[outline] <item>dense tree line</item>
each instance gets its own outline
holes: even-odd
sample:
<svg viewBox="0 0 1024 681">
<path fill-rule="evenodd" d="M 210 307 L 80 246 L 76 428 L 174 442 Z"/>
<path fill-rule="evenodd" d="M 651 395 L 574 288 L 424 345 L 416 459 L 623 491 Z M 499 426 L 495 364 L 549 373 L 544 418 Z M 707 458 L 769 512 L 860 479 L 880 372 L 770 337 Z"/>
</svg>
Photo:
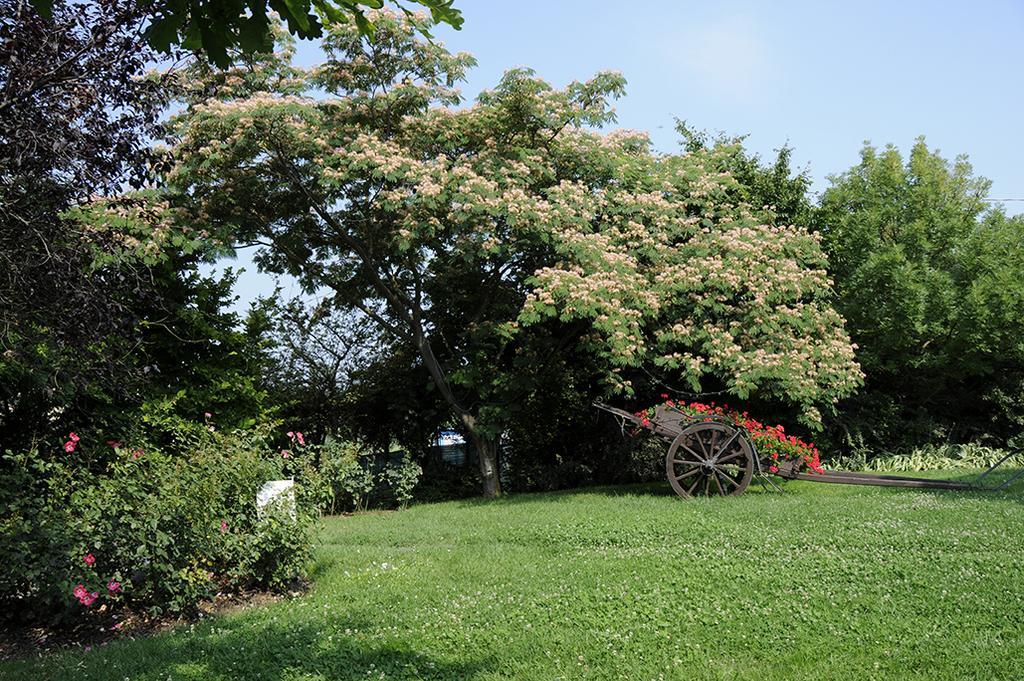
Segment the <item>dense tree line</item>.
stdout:
<svg viewBox="0 0 1024 681">
<path fill-rule="evenodd" d="M 366 14 L 373 23 L 319 23 L 328 59 L 313 70 L 293 66 L 287 31 L 278 29 L 274 54 L 236 33 L 163 75 L 145 72 L 154 60 L 151 8 L 129 1 L 96 7 L 54 3 L 49 19 L 14 1 L 3 3 L 0 69 L 0 448 L 16 450 L 55 439 L 72 427 L 106 436 L 146 428 L 166 414 L 242 428 L 274 418 L 302 424 L 315 441 L 339 436 L 385 452 L 397 444 L 420 456 L 440 427 L 459 428 L 476 444 L 485 491 L 499 492 L 499 442 L 514 488 L 619 480 L 634 473 L 629 454 L 589 405 L 598 396 L 640 407 L 665 392 L 740 400 L 792 426 L 813 430 L 833 455 L 859 450 L 875 456 L 933 441 L 1009 443 L 1021 428 L 1023 222 L 986 206 L 986 185 L 962 158 L 950 163 L 919 141 L 906 160 L 893 148 L 864 147 L 861 161 L 816 199 L 805 174 L 791 169 L 789 148 L 766 161 L 745 151 L 742 138 L 711 138 L 680 122 L 680 152 L 656 156 L 643 134 L 594 131 L 614 120 L 608 103 L 625 92 L 621 77 L 606 73 L 558 90 L 527 70 L 513 70 L 471 107 L 462 107 L 454 87 L 474 62 L 423 39 L 424 20 L 386 13 Z M 229 312 L 233 278 L 202 276 L 199 269 L 241 245 L 261 245 L 260 267 L 298 278 L 306 293 L 297 301 L 264 300 L 244 320 Z M 206 20 L 186 17 L 168 43 L 196 47 L 188 32 Z M 172 99 L 180 105 L 169 122 L 160 118 Z M 421 4 L 447 13 L 450 2 Z"/>
</svg>

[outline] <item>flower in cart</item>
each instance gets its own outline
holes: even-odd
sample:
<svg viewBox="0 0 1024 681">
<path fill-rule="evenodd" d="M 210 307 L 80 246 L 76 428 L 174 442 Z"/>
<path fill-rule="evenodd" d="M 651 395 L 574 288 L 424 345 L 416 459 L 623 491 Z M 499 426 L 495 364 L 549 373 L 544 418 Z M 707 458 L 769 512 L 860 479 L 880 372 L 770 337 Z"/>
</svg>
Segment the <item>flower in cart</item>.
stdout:
<svg viewBox="0 0 1024 681">
<path fill-rule="evenodd" d="M 678 403 L 675 408 L 691 417 L 696 421 L 708 421 L 713 416 L 721 416 L 746 429 L 756 447 L 762 455 L 770 458 L 771 465 L 768 471 L 775 473 L 779 471 L 778 465 L 781 460 L 788 461 L 796 465 L 795 470 L 803 469 L 816 473 L 824 473 L 820 460 L 820 454 L 815 446 L 796 437 L 787 435 L 782 425 L 768 426 L 750 417 L 748 412 L 741 412 L 727 405 L 706 404 L 698 402 Z M 638 411 L 638 417 L 643 413 Z"/>
</svg>

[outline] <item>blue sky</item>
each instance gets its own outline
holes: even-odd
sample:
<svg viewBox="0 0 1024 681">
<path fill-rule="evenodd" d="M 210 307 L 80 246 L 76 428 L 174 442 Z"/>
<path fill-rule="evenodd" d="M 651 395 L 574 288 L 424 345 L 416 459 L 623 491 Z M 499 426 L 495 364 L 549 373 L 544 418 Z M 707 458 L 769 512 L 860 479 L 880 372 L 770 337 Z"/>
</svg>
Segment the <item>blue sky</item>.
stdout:
<svg viewBox="0 0 1024 681">
<path fill-rule="evenodd" d="M 627 95 L 616 104 L 618 126 L 647 131 L 658 151 L 678 149 L 673 119 L 681 118 L 700 129 L 747 135 L 747 147 L 766 156 L 785 143 L 793 147 L 795 165 L 809 168 L 816 192 L 828 187 L 827 176 L 853 166 L 865 139 L 880 146 L 891 142 L 906 151 L 919 134 L 948 157 L 967 153 L 977 173 L 992 180 L 991 197 L 1024 198 L 1024 92 L 1020 70 L 1024 67 L 1024 2 L 727 2 L 567 0 L 454 0 L 466 18 L 462 31 L 441 28 L 436 33 L 450 50 L 472 52 L 479 63 L 462 89 L 467 98 L 495 84 L 507 68 L 526 65 L 557 86 L 586 78 L 600 70 L 620 70 L 628 80 Z M 242 255 L 237 263 L 250 271 L 239 282 L 239 309 L 272 286 Z M 305 65 L 320 60 L 315 43 L 302 43 L 298 57 Z M 1024 212 L 1024 201 L 1006 203 L 1008 213 Z"/>
</svg>

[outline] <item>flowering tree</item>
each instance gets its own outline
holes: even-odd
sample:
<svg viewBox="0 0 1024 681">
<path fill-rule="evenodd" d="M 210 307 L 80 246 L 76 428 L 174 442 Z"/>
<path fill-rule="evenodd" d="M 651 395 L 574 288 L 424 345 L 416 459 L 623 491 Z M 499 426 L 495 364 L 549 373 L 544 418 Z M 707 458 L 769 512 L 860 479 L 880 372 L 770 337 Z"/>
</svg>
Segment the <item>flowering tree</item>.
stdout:
<svg viewBox="0 0 1024 681">
<path fill-rule="evenodd" d="M 495 445 L 509 406 L 541 390 L 569 349 L 590 357 L 609 391 L 631 391 L 621 371 L 650 362 L 683 374 L 696 389 L 711 374 L 741 397 L 757 390 L 775 393 L 801 406 L 808 421 L 818 420 L 816 404 L 831 403 L 860 381 L 850 342 L 828 300 L 830 290 L 818 241 L 801 228 L 774 224 L 772 213 L 733 202 L 734 177 L 711 169 L 714 150 L 680 156 L 656 157 L 645 134 L 630 132 L 599 133 L 592 129 L 615 119 L 609 103 L 625 90 L 622 76 L 607 72 L 557 91 L 525 69 L 510 71 L 472 106 L 462 109 L 455 85 L 474 60 L 419 39 L 415 20 L 378 12 L 372 42 L 350 26 L 336 27 L 324 42 L 330 60 L 308 71 L 291 66 L 287 50 L 239 69 L 214 73 L 198 62 L 180 87 L 188 106 L 176 121 L 168 185 L 190 221 L 238 240 L 262 243 L 261 265 L 296 276 L 309 290 L 331 290 L 336 306 L 360 309 L 403 346 L 415 349 L 437 390 L 477 446 L 486 495 L 499 494 Z"/>
</svg>

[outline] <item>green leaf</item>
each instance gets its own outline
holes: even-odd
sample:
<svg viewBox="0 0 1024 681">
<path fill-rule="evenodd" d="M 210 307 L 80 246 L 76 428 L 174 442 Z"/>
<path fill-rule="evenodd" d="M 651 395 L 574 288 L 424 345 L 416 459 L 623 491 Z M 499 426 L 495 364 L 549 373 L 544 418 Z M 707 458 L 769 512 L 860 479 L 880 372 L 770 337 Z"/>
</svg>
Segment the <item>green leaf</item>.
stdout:
<svg viewBox="0 0 1024 681">
<path fill-rule="evenodd" d="M 53 0 L 31 0 L 31 3 L 35 10 L 45 19 L 51 19 L 52 17 Z"/>
<path fill-rule="evenodd" d="M 272 52 L 274 47 L 273 34 L 266 16 L 257 13 L 252 16 L 242 20 L 239 32 L 239 46 L 244 52 L 249 53 Z"/>
<path fill-rule="evenodd" d="M 178 42 L 179 32 L 184 23 L 185 17 L 181 15 L 168 15 L 154 20 L 146 31 L 145 36 L 150 46 L 159 51 L 166 53 L 170 51 L 171 45 Z"/>
<path fill-rule="evenodd" d="M 356 9 L 353 15 L 357 26 L 361 34 L 372 38 L 375 31 L 375 26 L 369 21 L 361 10 Z"/>
</svg>

